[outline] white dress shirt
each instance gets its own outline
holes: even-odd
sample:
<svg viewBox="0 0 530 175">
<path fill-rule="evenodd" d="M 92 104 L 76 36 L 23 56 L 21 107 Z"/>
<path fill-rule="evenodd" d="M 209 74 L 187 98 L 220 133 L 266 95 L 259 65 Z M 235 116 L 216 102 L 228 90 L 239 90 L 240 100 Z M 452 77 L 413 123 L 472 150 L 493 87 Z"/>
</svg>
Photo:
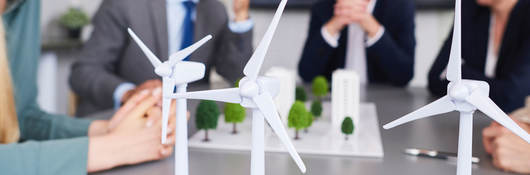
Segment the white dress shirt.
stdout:
<svg viewBox="0 0 530 175">
<path fill-rule="evenodd" d="M 487 54 L 485 68 L 485 75 L 489 78 L 495 78 L 496 69 L 498 60 L 498 50 L 495 50 L 494 42 L 495 34 L 494 29 L 495 31 L 495 18 L 493 14 L 490 19 L 489 35 L 488 44 Z"/>
<path fill-rule="evenodd" d="M 361 84 L 366 84 L 368 80 L 367 76 L 366 49 L 368 47 L 370 47 L 379 41 L 383 35 L 385 31 L 384 27 L 382 27 L 377 31 L 376 35 L 372 37 L 368 37 L 363 29 L 357 24 L 356 23 L 348 25 L 348 34 L 346 54 L 345 61 L 345 69 L 350 70 L 355 70 L 359 75 Z M 321 32 L 324 39 L 330 46 L 334 48 L 338 47 L 338 41 L 340 37 L 340 33 L 336 36 L 330 35 L 323 25 Z M 371 0 L 368 5 L 368 10 L 371 14 L 375 8 L 376 0 Z"/>
</svg>

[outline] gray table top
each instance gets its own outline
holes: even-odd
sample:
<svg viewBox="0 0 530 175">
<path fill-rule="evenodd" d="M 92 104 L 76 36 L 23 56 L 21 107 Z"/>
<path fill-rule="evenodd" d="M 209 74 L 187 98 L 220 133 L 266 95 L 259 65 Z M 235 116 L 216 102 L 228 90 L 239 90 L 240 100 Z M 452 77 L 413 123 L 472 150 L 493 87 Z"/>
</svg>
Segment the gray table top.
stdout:
<svg viewBox="0 0 530 175">
<path fill-rule="evenodd" d="M 339 157 L 327 156 L 301 155 L 308 169 L 307 175 L 320 175 L 327 174 L 334 175 L 357 174 L 424 174 L 437 175 L 456 174 L 456 163 L 434 159 L 413 157 L 405 155 L 401 152 L 406 148 L 425 148 L 453 152 L 457 152 L 458 130 L 458 112 L 447 114 L 420 120 L 389 130 L 381 129 L 382 139 L 384 150 L 384 158 Z M 434 100 L 429 94 L 427 90 L 422 88 L 410 88 L 404 89 L 382 86 L 371 86 L 362 91 L 362 101 L 376 103 L 379 120 L 381 126 Z M 221 151 L 197 149 L 190 149 L 189 153 L 190 175 L 207 175 L 211 174 L 228 175 L 247 175 L 250 171 L 250 152 Z M 485 152 L 482 145 L 481 130 L 492 121 L 480 113 L 476 113 L 474 121 L 473 155 L 480 158 L 481 162 L 473 167 L 473 174 L 489 175 L 503 173 L 492 166 L 491 159 Z M 95 174 L 104 175 L 147 174 L 151 175 L 160 174 L 168 175 L 173 174 L 173 157 L 163 160 L 131 166 L 122 167 Z M 266 174 L 283 175 L 301 174 L 288 154 L 278 153 L 266 153 Z M 197 103 L 190 99 L 189 109 L 193 109 Z M 100 113 L 98 117 L 110 116 L 110 112 Z"/>
</svg>

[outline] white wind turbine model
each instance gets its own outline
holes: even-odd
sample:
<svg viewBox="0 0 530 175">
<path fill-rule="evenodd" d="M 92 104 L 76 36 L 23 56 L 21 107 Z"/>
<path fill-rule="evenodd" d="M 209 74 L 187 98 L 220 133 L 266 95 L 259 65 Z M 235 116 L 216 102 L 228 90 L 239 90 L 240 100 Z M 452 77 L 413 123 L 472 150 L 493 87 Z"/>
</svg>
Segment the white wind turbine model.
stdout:
<svg viewBox="0 0 530 175">
<path fill-rule="evenodd" d="M 258 76 L 261 67 L 279 21 L 288 0 L 282 0 L 265 35 L 252 56 L 246 65 L 243 72 L 245 76 L 239 83 L 239 88 L 233 88 L 217 90 L 203 91 L 176 94 L 172 97 L 179 98 L 213 100 L 232 103 L 239 103 L 243 106 L 253 110 L 252 127 L 251 173 L 251 175 L 263 175 L 265 171 L 264 166 L 264 120 L 265 118 L 273 130 L 286 147 L 290 154 L 301 171 L 305 173 L 306 169 L 305 165 L 292 144 L 280 118 L 273 100 L 273 96 L 277 95 L 279 91 L 279 82 L 275 79 L 266 77 Z"/>
<path fill-rule="evenodd" d="M 167 129 L 170 108 L 171 106 L 171 96 L 174 92 L 175 85 L 177 87 L 177 92 L 182 93 L 186 92 L 186 88 L 188 83 L 203 79 L 205 72 L 205 65 L 201 63 L 188 61 L 182 61 L 187 57 L 212 38 L 211 34 L 207 36 L 191 46 L 171 55 L 167 61 L 161 62 L 129 27 L 128 31 L 130 35 L 139 46 L 153 65 L 155 69 L 156 74 L 162 77 L 163 91 L 163 98 L 162 113 L 163 117 L 162 134 L 162 143 L 166 143 Z M 186 99 L 178 99 L 177 103 L 176 114 L 175 144 L 175 175 L 188 175 L 188 154 L 187 121 L 187 108 Z"/>
<path fill-rule="evenodd" d="M 389 129 L 402 124 L 415 120 L 431 116 L 450 112 L 455 110 L 460 112 L 458 152 L 457 175 L 471 175 L 472 139 L 473 113 L 478 109 L 495 121 L 502 125 L 526 141 L 530 143 L 530 135 L 521 128 L 502 111 L 489 97 L 489 87 L 488 82 L 471 80 L 462 80 L 461 73 L 461 0 L 456 0 L 455 15 L 455 20 L 451 52 L 449 62 L 447 68 L 447 78 L 450 82 L 448 86 L 447 95 L 403 117 L 383 126 L 384 129 Z"/>
</svg>

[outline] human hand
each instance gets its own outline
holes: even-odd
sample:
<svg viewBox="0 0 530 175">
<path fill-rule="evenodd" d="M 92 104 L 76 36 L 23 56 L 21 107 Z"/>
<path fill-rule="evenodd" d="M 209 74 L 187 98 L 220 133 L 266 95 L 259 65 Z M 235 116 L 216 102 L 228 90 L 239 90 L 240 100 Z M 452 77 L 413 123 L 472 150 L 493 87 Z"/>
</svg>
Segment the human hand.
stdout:
<svg viewBox="0 0 530 175">
<path fill-rule="evenodd" d="M 368 35 L 370 37 L 374 37 L 379 30 L 381 26 L 377 20 L 373 16 L 369 10 L 368 7 L 370 0 L 338 0 L 334 7 L 334 16 L 331 21 L 337 21 L 339 26 L 341 25 L 344 26 L 348 24 L 356 23 L 360 25 Z"/>
<path fill-rule="evenodd" d="M 530 173 L 530 144 L 525 141 L 511 131 L 496 123 L 492 121 L 492 124 L 488 127 L 483 130 L 483 141 L 486 152 L 492 155 L 493 161 L 494 166 L 505 171 L 520 173 Z M 522 127 L 526 132 L 530 131 L 530 127 L 526 124 L 520 123 L 518 121 L 518 125 Z"/>
<path fill-rule="evenodd" d="M 235 20 L 237 22 L 247 20 L 249 16 L 249 0 L 233 0 L 233 6 L 235 17 L 234 21 Z"/>
<path fill-rule="evenodd" d="M 174 117 L 169 118 L 168 131 L 167 135 L 168 139 L 166 144 L 162 144 L 160 139 L 162 135 L 161 130 L 161 108 L 155 105 L 161 96 L 161 95 L 156 96 L 148 95 L 133 106 L 133 110 L 129 111 L 119 124 L 107 135 L 99 137 L 90 137 L 89 146 L 88 162 L 87 169 L 90 172 L 99 171 L 109 169 L 117 166 L 134 164 L 148 161 L 161 159 L 170 156 L 172 152 L 172 147 L 174 144 L 174 135 L 175 121 Z M 147 120 L 152 120 L 153 124 L 149 125 Z M 132 102 L 127 103 L 132 105 Z"/>
<path fill-rule="evenodd" d="M 143 83 L 135 88 L 135 89 L 130 90 L 125 93 L 122 98 L 121 101 L 123 103 L 127 102 L 130 98 L 136 94 L 141 92 L 144 90 L 154 90 L 154 89 L 162 87 L 162 83 L 160 79 L 151 79 L 153 80 L 148 80 Z"/>
</svg>

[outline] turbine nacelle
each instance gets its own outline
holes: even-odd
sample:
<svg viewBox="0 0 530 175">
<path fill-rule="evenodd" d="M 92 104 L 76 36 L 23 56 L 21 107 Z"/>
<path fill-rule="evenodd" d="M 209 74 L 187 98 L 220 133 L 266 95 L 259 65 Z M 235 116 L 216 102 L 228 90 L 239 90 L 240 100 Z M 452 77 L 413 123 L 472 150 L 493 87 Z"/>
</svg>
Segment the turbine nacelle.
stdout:
<svg viewBox="0 0 530 175">
<path fill-rule="evenodd" d="M 177 85 L 185 84 L 193 82 L 201 79 L 204 78 L 206 69 L 204 64 L 197 62 L 186 61 L 183 61 L 179 62 L 173 66 L 173 75 L 174 83 Z M 182 76 L 182 75 L 186 75 L 187 76 Z"/>
<path fill-rule="evenodd" d="M 477 93 L 487 97 L 489 96 L 489 84 L 483 81 L 469 80 L 460 80 L 462 81 L 452 82 L 448 84 L 447 93 L 448 95 L 456 105 L 456 111 L 469 112 L 473 111 L 477 109 L 474 105 L 470 104 L 467 100 L 472 94 Z"/>
</svg>

